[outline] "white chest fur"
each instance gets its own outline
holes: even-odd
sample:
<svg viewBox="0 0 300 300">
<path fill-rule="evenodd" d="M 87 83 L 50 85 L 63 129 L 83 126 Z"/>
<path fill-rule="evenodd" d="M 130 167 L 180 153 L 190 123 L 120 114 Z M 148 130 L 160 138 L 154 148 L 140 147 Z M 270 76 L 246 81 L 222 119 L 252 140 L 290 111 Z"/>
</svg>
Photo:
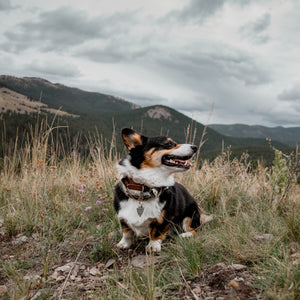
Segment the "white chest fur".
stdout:
<svg viewBox="0 0 300 300">
<path fill-rule="evenodd" d="M 140 202 L 136 200 L 129 198 L 128 201 L 122 201 L 120 204 L 120 209 L 118 213 L 118 217 L 124 220 L 130 228 L 134 231 L 137 236 L 149 236 L 149 232 L 148 228 L 153 219 L 159 218 L 160 215 L 165 203 L 160 203 L 158 197 L 152 200 Z M 143 207 L 143 213 L 139 216 L 137 209 L 141 204 Z"/>
</svg>

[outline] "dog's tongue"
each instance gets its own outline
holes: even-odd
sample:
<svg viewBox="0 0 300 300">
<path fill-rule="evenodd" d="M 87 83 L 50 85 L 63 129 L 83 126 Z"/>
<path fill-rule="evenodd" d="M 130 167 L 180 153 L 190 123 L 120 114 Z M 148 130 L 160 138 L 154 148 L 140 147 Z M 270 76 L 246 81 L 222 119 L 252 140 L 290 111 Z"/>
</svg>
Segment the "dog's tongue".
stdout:
<svg viewBox="0 0 300 300">
<path fill-rule="evenodd" d="M 187 165 L 191 167 L 192 167 L 192 163 L 191 163 L 188 161 L 176 159 L 174 159 L 175 162 L 182 165 Z"/>
</svg>

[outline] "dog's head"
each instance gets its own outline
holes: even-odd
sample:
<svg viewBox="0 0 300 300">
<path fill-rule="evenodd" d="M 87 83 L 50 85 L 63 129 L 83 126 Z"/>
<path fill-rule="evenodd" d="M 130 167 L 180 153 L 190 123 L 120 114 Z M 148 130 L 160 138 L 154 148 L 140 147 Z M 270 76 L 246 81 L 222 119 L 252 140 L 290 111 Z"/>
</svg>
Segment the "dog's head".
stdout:
<svg viewBox="0 0 300 300">
<path fill-rule="evenodd" d="M 121 174 L 127 172 L 126 176 L 131 176 L 140 183 L 147 184 L 154 186 L 171 185 L 173 184 L 173 180 L 169 178 L 172 173 L 184 171 L 188 170 L 193 165 L 187 160 L 192 157 L 197 150 L 196 146 L 188 144 L 177 144 L 171 139 L 164 136 L 148 137 L 144 136 L 133 130 L 125 127 L 122 131 L 122 137 L 125 144 L 129 151 L 129 155 L 119 163 L 119 167 L 118 168 Z M 167 183 L 172 181 L 172 184 Z"/>
</svg>

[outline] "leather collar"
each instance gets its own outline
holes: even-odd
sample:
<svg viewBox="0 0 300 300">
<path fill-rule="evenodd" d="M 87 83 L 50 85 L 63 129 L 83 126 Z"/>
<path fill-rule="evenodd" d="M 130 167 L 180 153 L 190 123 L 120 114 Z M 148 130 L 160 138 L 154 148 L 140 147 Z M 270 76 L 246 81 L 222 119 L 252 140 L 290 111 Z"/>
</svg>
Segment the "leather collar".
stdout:
<svg viewBox="0 0 300 300">
<path fill-rule="evenodd" d="M 123 177 L 121 181 L 121 185 L 124 193 L 129 197 L 136 200 L 141 201 L 146 201 L 159 197 L 164 190 L 169 187 L 150 187 L 146 185 L 137 183 L 130 178 L 128 177 Z"/>
</svg>

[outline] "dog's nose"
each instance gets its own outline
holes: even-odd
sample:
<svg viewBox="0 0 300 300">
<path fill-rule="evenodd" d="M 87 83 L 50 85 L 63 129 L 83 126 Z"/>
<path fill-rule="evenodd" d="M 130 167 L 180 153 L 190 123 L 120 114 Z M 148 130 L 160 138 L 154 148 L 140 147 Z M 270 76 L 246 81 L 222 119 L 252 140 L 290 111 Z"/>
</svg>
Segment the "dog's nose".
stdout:
<svg viewBox="0 0 300 300">
<path fill-rule="evenodd" d="M 194 153 L 197 151 L 197 146 L 193 145 L 191 147 Z"/>
</svg>

